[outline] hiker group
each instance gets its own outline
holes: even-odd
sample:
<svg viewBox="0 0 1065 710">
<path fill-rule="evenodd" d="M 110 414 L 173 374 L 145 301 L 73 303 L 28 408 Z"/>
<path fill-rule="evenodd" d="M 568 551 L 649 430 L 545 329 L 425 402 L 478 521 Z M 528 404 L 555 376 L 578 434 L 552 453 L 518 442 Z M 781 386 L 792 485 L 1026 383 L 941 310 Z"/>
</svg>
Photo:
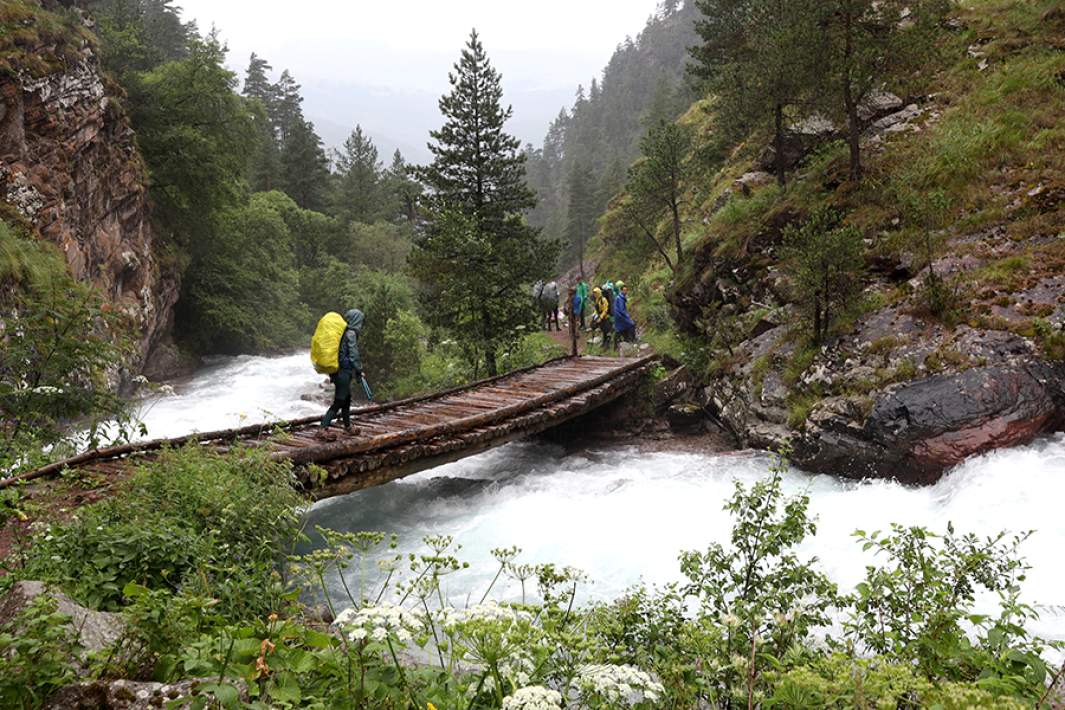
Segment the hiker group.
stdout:
<svg viewBox="0 0 1065 710">
<path fill-rule="evenodd" d="M 568 288 L 562 311 L 581 331 L 599 332 L 601 339 L 601 348 L 605 351 L 620 350 L 623 342 L 635 343 L 637 339 L 635 322 L 630 314 L 628 300 L 629 289 L 623 281 L 608 281 L 590 290 L 587 283 L 583 280 Z M 559 311 L 559 287 L 557 282 L 539 282 L 534 286 L 533 294 L 541 319 L 541 326 L 550 331 L 553 323 L 556 331 L 561 331 Z"/>
</svg>

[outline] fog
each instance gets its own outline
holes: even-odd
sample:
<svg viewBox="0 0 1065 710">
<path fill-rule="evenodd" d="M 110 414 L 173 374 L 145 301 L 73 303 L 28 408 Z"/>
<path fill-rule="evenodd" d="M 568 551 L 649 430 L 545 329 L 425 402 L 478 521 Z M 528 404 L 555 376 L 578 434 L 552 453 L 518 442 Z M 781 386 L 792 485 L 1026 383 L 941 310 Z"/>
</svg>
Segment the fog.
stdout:
<svg viewBox="0 0 1065 710">
<path fill-rule="evenodd" d="M 228 65 L 242 77 L 251 51 L 270 61 L 277 76 L 287 67 L 303 87 L 304 111 L 328 145 L 339 145 L 357 122 L 373 136 L 384 159 L 397 147 L 412 161 L 426 160 L 428 131 L 440 124 L 436 99 L 448 88 L 447 75 L 472 27 L 476 27 L 494 65 L 502 73 L 506 100 L 515 108 L 509 130 L 524 141 L 540 145 L 548 124 L 563 106 L 570 106 L 578 83 L 586 85 L 602 70 L 616 46 L 628 35 L 635 36 L 655 9 L 657 0 L 541 0 L 535 4 L 480 0 L 413 0 L 403 3 L 368 3 L 357 0 L 315 0 L 297 4 L 275 0 L 182 0 L 185 20 L 195 20 L 203 32 L 215 25 L 229 49 Z"/>
</svg>

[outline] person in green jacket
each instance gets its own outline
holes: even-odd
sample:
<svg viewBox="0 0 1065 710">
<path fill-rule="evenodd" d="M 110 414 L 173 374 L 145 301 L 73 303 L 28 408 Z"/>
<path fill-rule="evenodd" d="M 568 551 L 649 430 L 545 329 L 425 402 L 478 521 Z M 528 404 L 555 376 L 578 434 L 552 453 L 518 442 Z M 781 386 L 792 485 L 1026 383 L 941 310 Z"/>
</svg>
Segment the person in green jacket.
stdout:
<svg viewBox="0 0 1065 710">
<path fill-rule="evenodd" d="M 589 288 L 587 283 L 581 279 L 576 288 L 576 292 L 574 304 L 576 314 L 579 318 L 579 322 L 581 330 L 587 330 L 585 316 L 585 311 L 589 301 L 588 297 L 589 293 Z"/>
<path fill-rule="evenodd" d="M 351 393 L 352 382 L 360 380 L 363 376 L 361 358 L 358 345 L 358 340 L 364 327 L 365 317 L 361 310 L 353 309 L 345 313 L 347 327 L 341 339 L 338 359 L 339 371 L 329 377 L 335 386 L 333 403 L 322 418 L 321 424 L 323 436 L 339 413 L 342 418 L 345 430 L 352 434 L 350 419 Z"/>
</svg>

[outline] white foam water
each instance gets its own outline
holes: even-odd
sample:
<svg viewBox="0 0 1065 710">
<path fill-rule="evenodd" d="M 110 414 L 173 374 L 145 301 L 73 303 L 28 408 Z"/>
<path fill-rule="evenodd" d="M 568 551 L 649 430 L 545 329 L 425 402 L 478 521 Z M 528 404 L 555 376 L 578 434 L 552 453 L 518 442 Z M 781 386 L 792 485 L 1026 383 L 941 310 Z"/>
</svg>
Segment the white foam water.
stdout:
<svg viewBox="0 0 1065 710">
<path fill-rule="evenodd" d="M 559 447 L 537 443 L 514 444 L 376 488 L 318 503 L 308 513 L 308 523 L 344 530 L 376 530 L 398 533 L 401 551 L 419 551 L 424 534 L 452 534 L 463 547 L 458 556 L 472 563 L 470 569 L 447 579 L 448 593 L 457 601 L 481 595 L 495 571 L 491 548 L 518 545 L 525 561 L 578 566 L 590 576 L 586 599 L 608 599 L 637 582 L 660 583 L 679 579 L 678 553 L 703 548 L 711 541 L 727 541 L 731 522 L 723 507 L 737 480 L 749 484 L 766 475 L 772 459 L 762 454 L 643 453 L 633 447 L 597 449 L 569 455 Z M 851 536 L 856 529 L 885 530 L 894 522 L 942 531 L 952 521 L 957 531 L 991 535 L 1003 530 L 1036 532 L 1021 549 L 1032 567 L 1024 586 L 1026 601 L 1040 606 L 1044 614 L 1032 630 L 1049 638 L 1065 639 L 1065 517 L 1065 435 L 1056 435 L 1026 446 L 978 456 L 955 468 L 933 486 L 911 487 L 884 480 L 860 482 L 792 470 L 783 477 L 788 493 L 808 492 L 818 524 L 817 534 L 803 544 L 801 555 L 817 557 L 823 570 L 844 589 L 853 588 L 873 559 Z M 150 436 L 171 436 L 267 420 L 317 414 L 324 408 L 299 398 L 319 383 L 304 353 L 278 358 L 244 357 L 219 360 L 177 389 L 177 395 L 157 399 L 145 413 Z M 517 584 L 509 581 L 495 591 L 516 596 Z"/>
</svg>

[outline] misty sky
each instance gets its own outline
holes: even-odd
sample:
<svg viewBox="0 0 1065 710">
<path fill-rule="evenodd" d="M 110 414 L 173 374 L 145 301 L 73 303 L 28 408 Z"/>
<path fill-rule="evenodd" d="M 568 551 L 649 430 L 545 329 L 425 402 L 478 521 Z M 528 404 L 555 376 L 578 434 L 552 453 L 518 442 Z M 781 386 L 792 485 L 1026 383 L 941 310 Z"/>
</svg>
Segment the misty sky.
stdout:
<svg viewBox="0 0 1065 710">
<path fill-rule="evenodd" d="M 277 74 L 287 67 L 303 87 L 304 111 L 329 145 L 339 144 L 357 122 L 370 132 L 386 160 L 397 146 L 414 161 L 426 160 L 427 131 L 440 125 L 436 101 L 447 88 L 447 74 L 473 26 L 477 28 L 492 62 L 503 75 L 505 98 L 515 109 L 509 130 L 525 141 L 540 146 L 548 124 L 562 106 L 570 106 L 576 86 L 598 76 L 617 44 L 628 35 L 636 36 L 656 6 L 657 0 L 541 0 L 531 3 L 502 0 L 408 0 L 404 2 L 366 2 L 362 0 L 306 0 L 301 3 L 277 0 L 179 0 L 185 20 L 195 19 L 202 32 L 216 25 L 230 50 L 228 64 L 242 76 L 252 50 L 269 61 Z"/>
</svg>

